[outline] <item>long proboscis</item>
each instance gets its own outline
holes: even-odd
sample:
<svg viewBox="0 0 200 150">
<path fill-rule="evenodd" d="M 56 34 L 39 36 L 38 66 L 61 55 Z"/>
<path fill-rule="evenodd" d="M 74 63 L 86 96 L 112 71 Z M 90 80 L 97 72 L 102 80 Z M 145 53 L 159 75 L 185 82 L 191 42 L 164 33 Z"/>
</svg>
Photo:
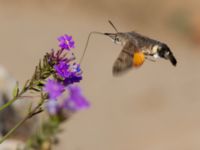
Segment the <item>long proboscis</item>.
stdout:
<svg viewBox="0 0 200 150">
<path fill-rule="evenodd" d="M 79 64 L 81 64 L 85 55 L 88 45 L 90 38 L 92 34 L 96 34 L 105 35 L 105 33 L 102 33 L 97 31 L 93 31 L 89 33 L 86 43 L 82 56 L 81 56 Z M 118 33 L 118 31 L 116 27 L 114 25 L 111 20 L 108 20 L 109 24 L 113 27 L 116 32 Z"/>
<path fill-rule="evenodd" d="M 92 34 L 98 34 L 103 35 L 105 34 L 100 32 L 94 31 L 93 31 L 89 33 L 86 43 L 82 56 L 81 56 L 79 64 L 81 65 L 81 64 L 86 53 L 87 48 L 89 43 L 90 38 Z"/>
</svg>

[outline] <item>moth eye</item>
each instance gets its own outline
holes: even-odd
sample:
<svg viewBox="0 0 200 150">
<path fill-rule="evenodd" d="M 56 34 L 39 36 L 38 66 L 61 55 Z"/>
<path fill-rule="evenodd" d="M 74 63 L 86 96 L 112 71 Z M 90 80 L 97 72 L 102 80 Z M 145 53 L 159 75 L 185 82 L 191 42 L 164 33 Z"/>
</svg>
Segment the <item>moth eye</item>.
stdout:
<svg viewBox="0 0 200 150">
<path fill-rule="evenodd" d="M 115 37 L 115 41 L 118 42 L 119 42 L 119 38 L 117 37 Z"/>
</svg>

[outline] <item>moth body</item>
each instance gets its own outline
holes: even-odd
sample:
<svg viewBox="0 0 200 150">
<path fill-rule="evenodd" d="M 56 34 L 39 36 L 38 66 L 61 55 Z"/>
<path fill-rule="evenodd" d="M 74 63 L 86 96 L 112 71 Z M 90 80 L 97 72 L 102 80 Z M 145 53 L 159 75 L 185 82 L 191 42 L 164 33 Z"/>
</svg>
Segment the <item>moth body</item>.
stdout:
<svg viewBox="0 0 200 150">
<path fill-rule="evenodd" d="M 124 47 L 123 48 L 113 66 L 113 74 L 116 75 L 120 74 L 133 67 L 138 67 L 142 65 L 144 61 L 150 57 L 153 57 L 154 59 L 161 58 L 169 60 L 172 64 L 172 65 L 176 66 L 177 62 L 176 59 L 170 49 L 166 44 L 161 42 L 142 35 L 133 31 L 134 32 L 126 32 L 108 33 L 104 33 L 104 35 L 106 35 L 112 39 L 113 40 L 115 44 L 119 44 Z"/>
</svg>

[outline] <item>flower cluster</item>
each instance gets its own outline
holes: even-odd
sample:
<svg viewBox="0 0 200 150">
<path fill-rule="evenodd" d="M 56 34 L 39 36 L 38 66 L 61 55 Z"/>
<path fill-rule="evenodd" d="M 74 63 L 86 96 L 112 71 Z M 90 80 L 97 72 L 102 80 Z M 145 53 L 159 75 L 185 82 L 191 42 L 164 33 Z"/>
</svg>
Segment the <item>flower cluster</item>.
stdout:
<svg viewBox="0 0 200 150">
<path fill-rule="evenodd" d="M 49 99 L 47 105 L 48 112 L 52 115 L 56 114 L 64 109 L 65 109 L 72 112 L 89 107 L 89 103 L 83 95 L 82 96 L 81 89 L 77 86 L 72 84 L 79 82 L 82 80 L 82 72 L 79 64 L 76 63 L 75 60 L 73 53 L 70 53 L 72 48 L 74 48 L 74 42 L 72 38 L 72 36 L 65 35 L 58 38 L 60 48 L 56 53 L 53 49 L 52 52 L 47 54 L 48 60 L 48 62 L 52 68 L 53 75 L 52 75 L 47 79 L 43 88 L 43 91 L 48 94 Z"/>
<path fill-rule="evenodd" d="M 71 36 L 66 35 L 58 37 L 59 45 L 60 49 L 56 51 L 52 49 L 52 51 L 45 54 L 43 58 L 35 68 L 35 70 L 31 78 L 25 82 L 24 86 L 20 89 L 18 84 L 14 87 L 13 92 L 13 98 L 1 106 L 0 107 L 0 111 L 2 111 L 13 103 L 20 98 L 21 100 L 24 94 L 30 91 L 35 91 L 30 94 L 40 93 L 40 99 L 37 105 L 29 107 L 27 115 L 25 117 L 0 139 L 0 144 L 3 142 L 17 129 L 26 121 L 39 113 L 43 112 L 43 105 L 45 104 L 48 111 L 49 115 L 48 119 L 43 122 L 41 127 L 38 133 L 34 134 L 30 140 L 28 140 L 26 147 L 23 149 L 49 149 L 54 142 L 56 136 L 54 135 L 58 133 L 61 122 L 62 123 L 74 112 L 84 109 L 88 108 L 90 105 L 86 98 L 82 94 L 80 87 L 74 84 L 82 81 L 82 72 L 79 64 L 76 63 L 74 55 L 71 51 L 74 47 L 75 43 Z M 29 97 L 33 97 L 36 95 L 32 95 Z"/>
</svg>

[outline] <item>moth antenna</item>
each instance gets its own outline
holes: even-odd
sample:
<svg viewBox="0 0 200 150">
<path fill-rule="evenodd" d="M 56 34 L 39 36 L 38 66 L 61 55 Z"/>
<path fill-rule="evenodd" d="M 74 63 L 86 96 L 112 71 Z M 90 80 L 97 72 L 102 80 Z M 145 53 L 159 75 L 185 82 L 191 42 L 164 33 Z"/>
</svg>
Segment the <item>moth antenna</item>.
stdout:
<svg viewBox="0 0 200 150">
<path fill-rule="evenodd" d="M 95 31 L 91 32 L 90 32 L 88 36 L 84 50 L 79 62 L 80 66 L 82 62 L 86 52 L 89 42 L 90 38 L 92 34 L 98 34 L 105 35 L 103 33 Z"/>
<path fill-rule="evenodd" d="M 111 21 L 112 20 L 108 20 L 109 24 L 113 27 L 116 32 L 118 33 L 118 30 L 117 29 Z"/>
</svg>

